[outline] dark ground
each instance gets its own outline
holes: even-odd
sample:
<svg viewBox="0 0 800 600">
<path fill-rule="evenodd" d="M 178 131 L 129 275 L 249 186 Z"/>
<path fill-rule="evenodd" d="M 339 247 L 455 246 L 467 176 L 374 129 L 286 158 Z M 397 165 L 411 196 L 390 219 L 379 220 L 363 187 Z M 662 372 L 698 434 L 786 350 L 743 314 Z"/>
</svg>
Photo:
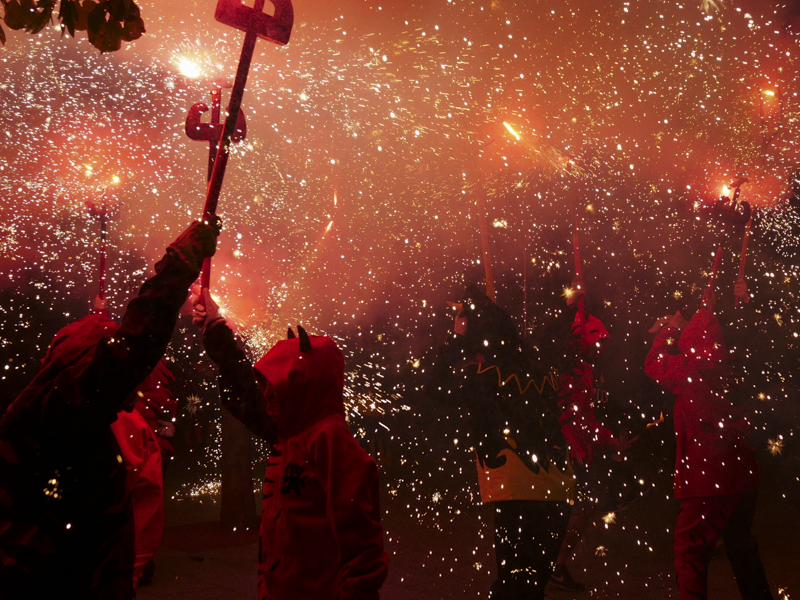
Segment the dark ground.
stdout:
<svg viewBox="0 0 800 600">
<path fill-rule="evenodd" d="M 387 546 L 391 559 L 390 574 L 380 596 L 385 600 L 485 599 L 493 577 L 491 510 L 476 505 L 434 525 L 418 522 L 407 508 L 410 499 L 387 493 L 382 497 Z M 677 599 L 673 581 L 671 537 L 678 506 L 657 489 L 616 515 L 616 521 L 607 526 L 599 519 L 586 536 L 570 569 L 577 580 L 586 583 L 590 591 L 574 594 L 548 589 L 551 600 L 573 598 L 612 599 Z M 167 526 L 162 549 L 156 554 L 157 572 L 152 583 L 139 589 L 139 600 L 171 600 L 256 599 L 257 534 L 250 532 L 223 532 L 218 525 L 219 507 L 209 501 L 169 501 L 167 505 Z M 800 549 L 797 542 L 800 531 L 796 503 L 783 497 L 789 475 L 766 465 L 754 528 L 775 599 L 800 598 Z M 720 600 L 740 598 L 728 562 L 721 547 L 710 568 L 710 598 Z"/>
</svg>

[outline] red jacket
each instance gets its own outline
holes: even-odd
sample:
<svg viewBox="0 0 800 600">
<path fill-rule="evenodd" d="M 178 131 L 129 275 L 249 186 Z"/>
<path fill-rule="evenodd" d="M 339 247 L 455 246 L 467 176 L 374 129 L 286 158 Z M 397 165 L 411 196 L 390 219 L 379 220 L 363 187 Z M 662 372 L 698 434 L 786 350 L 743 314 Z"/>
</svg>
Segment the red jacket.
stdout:
<svg viewBox="0 0 800 600">
<path fill-rule="evenodd" d="M 672 344 L 678 331 L 672 327 L 663 327 L 657 335 L 653 347 L 646 358 L 645 373 L 655 381 L 676 395 L 674 417 L 677 448 L 674 481 L 675 498 L 680 498 L 734 494 L 755 490 L 758 486 L 758 463 L 746 438 L 748 424 L 741 408 L 735 407 L 727 395 L 731 388 L 726 368 L 721 362 L 725 355 L 720 326 L 712 311 L 704 308 L 696 313 L 684 330 L 678 342 L 679 355 L 672 355 L 667 352 L 668 345 Z"/>
<path fill-rule="evenodd" d="M 593 463 L 594 448 L 608 448 L 614 440 L 612 432 L 599 422 L 596 417 L 593 404 L 594 391 L 593 370 L 590 364 L 585 361 L 581 361 L 571 374 L 561 374 L 561 386 L 559 392 L 559 405 L 562 411 L 559 421 L 562 433 L 568 445 L 571 459 L 583 465 L 589 466 Z"/>
<path fill-rule="evenodd" d="M 164 523 L 163 482 L 161 451 L 156 435 L 140 413 L 135 410 L 131 412 L 120 412 L 117 419 L 111 426 L 120 448 L 127 475 L 127 486 L 130 492 L 135 528 L 135 542 L 134 546 L 136 555 L 152 555 L 161 545 Z"/>
<path fill-rule="evenodd" d="M 576 345 L 578 350 L 577 365 L 570 374 L 562 374 L 559 392 L 559 406 L 562 411 L 559 420 L 562 433 L 569 447 L 570 457 L 579 464 L 588 466 L 592 464 L 595 448 L 603 449 L 611 446 L 614 441 L 613 433 L 597 420 L 594 409 L 594 375 L 592 365 L 584 359 L 589 350 L 598 342 L 608 336 L 608 332 L 596 317 L 589 315 L 586 319 L 585 330 Z M 576 313 L 573 331 L 580 333 L 579 317 Z"/>
<path fill-rule="evenodd" d="M 224 404 L 252 430 L 273 444 L 265 476 L 259 563 L 259 599 L 264 600 L 377 600 L 388 571 L 388 559 L 383 546 L 383 530 L 380 520 L 378 469 L 374 461 L 355 441 L 344 418 L 343 392 L 344 362 L 341 352 L 331 338 L 310 336 L 311 353 L 300 352 L 298 339 L 280 341 L 248 372 L 241 369 L 243 357 L 228 327 L 222 323 L 211 326 L 206 333 L 205 342 L 208 353 L 220 366 L 220 386 Z"/>
</svg>

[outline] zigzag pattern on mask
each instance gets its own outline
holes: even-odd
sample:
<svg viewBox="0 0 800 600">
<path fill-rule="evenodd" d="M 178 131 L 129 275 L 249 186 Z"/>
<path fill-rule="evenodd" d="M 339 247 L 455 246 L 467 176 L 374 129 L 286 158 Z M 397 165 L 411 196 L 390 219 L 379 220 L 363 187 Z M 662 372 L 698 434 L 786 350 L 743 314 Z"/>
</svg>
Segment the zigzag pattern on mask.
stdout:
<svg viewBox="0 0 800 600">
<path fill-rule="evenodd" d="M 543 378 L 541 386 L 537 385 L 534 379 L 529 379 L 524 389 L 519 378 L 514 372 L 503 381 L 500 369 L 497 365 L 490 365 L 483 369 L 481 363 L 474 362 L 467 365 L 468 366 L 477 365 L 477 374 L 482 374 L 492 369 L 496 369 L 498 383 L 498 387 L 504 387 L 509 381 L 514 380 L 518 387 L 521 396 L 533 385 L 539 394 L 541 395 L 546 385 L 549 383 L 555 392 L 559 392 L 559 372 L 554 368 L 551 373 Z"/>
</svg>

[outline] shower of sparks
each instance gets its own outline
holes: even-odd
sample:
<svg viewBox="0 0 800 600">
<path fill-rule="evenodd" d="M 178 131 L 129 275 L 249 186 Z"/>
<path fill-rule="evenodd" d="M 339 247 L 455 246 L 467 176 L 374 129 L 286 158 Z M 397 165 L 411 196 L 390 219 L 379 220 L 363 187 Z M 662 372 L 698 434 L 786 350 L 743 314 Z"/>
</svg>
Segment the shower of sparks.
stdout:
<svg viewBox="0 0 800 600">
<path fill-rule="evenodd" d="M 203 73 L 199 65 L 191 59 L 184 57 L 178 59 L 177 67 L 180 73 L 184 76 L 190 79 L 194 79 L 200 77 Z"/>
<path fill-rule="evenodd" d="M 740 174 L 749 178 L 739 197 L 754 207 L 745 275 L 752 301 L 726 321 L 744 365 L 750 419 L 760 452 L 786 462 L 787 424 L 798 422 L 796 358 L 800 349 L 800 212 L 791 188 L 800 170 L 800 116 L 797 37 L 783 29 L 779 4 L 706 0 L 702 3 L 556 0 L 527 3 L 432 2 L 425 11 L 410 12 L 407 3 L 349 3 L 315 12 L 298 0 L 292 44 L 257 50 L 245 95 L 247 138 L 233 148 L 219 209 L 224 228 L 214 260 L 213 289 L 255 361 L 299 322 L 309 333 L 334 337 L 346 356 L 345 399 L 348 422 L 363 444 L 389 463 L 381 477 L 415 520 L 443 530 L 477 505 L 471 436 L 461 412 L 431 405 L 424 393 L 434 355 L 453 327 L 446 300 L 460 300 L 465 284 L 485 279 L 475 207 L 475 171 L 483 174 L 497 298 L 532 344 L 546 349 L 545 326 L 562 313 L 572 277 L 571 235 L 578 206 L 578 219 L 588 308 L 595 302 L 612 337 L 602 419 L 611 430 L 638 433 L 670 408 L 667 395 L 653 389 L 641 372 L 648 330 L 656 319 L 699 300 L 717 243 L 725 242 L 718 296 L 730 295 L 742 242 L 742 227 L 723 222 L 713 204 Z M 190 105 L 208 101 L 211 86 L 231 83 L 242 36 L 216 27 L 203 3 L 149 3 L 148 34 L 116 55 L 100 54 L 88 44 L 47 31 L 34 38 L 12 32 L 1 51 L 0 112 L 0 382 L 14 395 L 31 379 L 55 330 L 87 312 L 97 287 L 98 228 L 83 204 L 112 182 L 118 208 L 108 227 L 108 306 L 117 320 L 167 245 L 200 214 L 206 186 L 207 145 L 190 142 L 182 129 Z M 219 488 L 219 411 L 213 372 L 202 371 L 204 356 L 183 342 L 191 334 L 181 325 L 169 353 L 198 385 L 182 394 L 176 439 L 203 434 L 191 453 L 198 466 L 176 498 L 215 496 Z M 663 498 L 671 493 L 668 473 L 637 456 L 635 445 L 630 452 Z M 464 566 L 485 573 L 486 558 L 476 553 Z M 611 542 L 604 539 L 594 553 L 603 558 Z M 642 548 L 657 534 L 641 530 Z M 650 428 L 668 440 L 669 427 Z"/>
<path fill-rule="evenodd" d="M 773 439 L 769 439 L 767 443 L 768 450 L 772 456 L 776 456 L 782 454 L 783 452 L 784 443 L 782 437 L 778 436 L 780 437 Z"/>
</svg>

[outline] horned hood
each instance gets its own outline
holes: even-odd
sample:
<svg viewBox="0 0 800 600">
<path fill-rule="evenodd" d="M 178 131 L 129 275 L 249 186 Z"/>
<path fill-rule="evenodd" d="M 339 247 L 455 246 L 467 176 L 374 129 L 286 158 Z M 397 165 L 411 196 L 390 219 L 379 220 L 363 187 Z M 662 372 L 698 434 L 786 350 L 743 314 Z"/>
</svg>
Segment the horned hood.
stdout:
<svg viewBox="0 0 800 600">
<path fill-rule="evenodd" d="M 331 338 L 319 336 L 308 336 L 311 348 L 310 352 L 301 351 L 301 340 L 297 338 L 279 341 L 254 367 L 256 373 L 272 386 L 279 408 L 277 419 L 279 436 L 289 437 L 302 431 L 323 418 L 333 414 L 344 414 L 343 394 L 344 382 L 344 359 L 341 351 Z M 267 390 L 264 381 L 259 381 L 262 391 Z"/>
</svg>

